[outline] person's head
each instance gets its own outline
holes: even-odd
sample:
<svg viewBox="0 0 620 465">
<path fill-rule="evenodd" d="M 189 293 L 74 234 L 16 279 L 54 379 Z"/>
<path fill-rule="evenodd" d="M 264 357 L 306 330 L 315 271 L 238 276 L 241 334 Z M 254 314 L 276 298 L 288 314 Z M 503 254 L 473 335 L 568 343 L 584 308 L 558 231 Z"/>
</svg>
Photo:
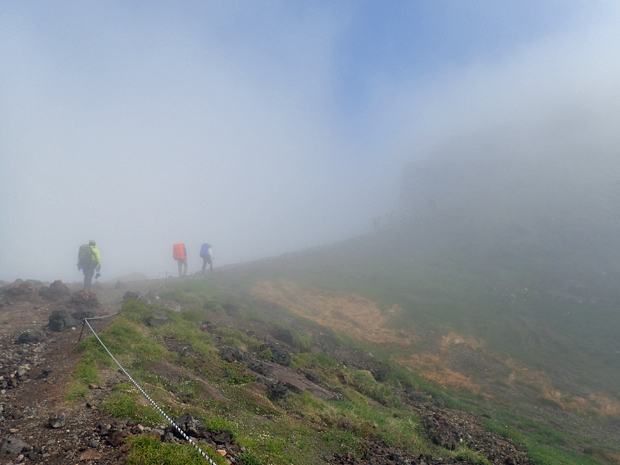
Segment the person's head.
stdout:
<svg viewBox="0 0 620 465">
<path fill-rule="evenodd" d="M 94 246 L 92 247 L 96 246 L 96 244 L 94 240 L 90 240 L 89 242 L 89 246 Z"/>
</svg>

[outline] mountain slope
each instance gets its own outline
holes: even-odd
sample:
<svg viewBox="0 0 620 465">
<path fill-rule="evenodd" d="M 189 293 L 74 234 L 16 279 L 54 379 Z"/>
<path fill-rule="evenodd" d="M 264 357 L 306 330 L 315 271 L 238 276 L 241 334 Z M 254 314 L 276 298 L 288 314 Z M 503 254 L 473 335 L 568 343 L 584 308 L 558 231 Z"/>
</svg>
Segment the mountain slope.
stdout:
<svg viewBox="0 0 620 465">
<path fill-rule="evenodd" d="M 183 442 L 115 366 L 91 334 L 74 349 L 80 332 L 51 333 L 46 323 L 54 310 L 74 311 L 85 302 L 99 301 L 93 312 L 118 315 L 94 324 L 102 339 L 146 391 L 189 431 L 217 463 L 355 464 L 424 463 L 620 463 L 620 404 L 617 338 L 620 267 L 617 167 L 610 156 L 499 157 L 453 158 L 453 148 L 427 164 L 413 164 L 404 176 L 401 213 L 379 231 L 335 244 L 221 269 L 183 279 L 137 282 L 116 286 L 96 284 L 95 296 L 62 290 L 62 284 L 18 283 L 2 287 L 0 313 L 4 392 L 0 401 L 0 456 L 13 461 L 6 440 L 30 442 L 33 449 L 19 453 L 39 463 L 66 463 L 67 459 L 96 463 L 204 463 L 204 459 Z M 44 341 L 14 344 L 26 329 L 44 330 Z M 52 428 L 46 417 L 64 413 L 70 427 Z M 458 143 L 465 153 L 479 154 L 477 148 Z M 486 150 L 502 152 L 492 140 Z M 126 302 L 122 298 L 126 291 L 136 292 Z"/>
</svg>

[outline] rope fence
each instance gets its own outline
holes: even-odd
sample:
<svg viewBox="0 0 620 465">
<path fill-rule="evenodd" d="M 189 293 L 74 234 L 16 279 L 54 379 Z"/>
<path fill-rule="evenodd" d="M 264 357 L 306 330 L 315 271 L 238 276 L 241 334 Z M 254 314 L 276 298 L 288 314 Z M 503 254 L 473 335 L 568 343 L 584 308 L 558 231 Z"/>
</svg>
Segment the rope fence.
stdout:
<svg viewBox="0 0 620 465">
<path fill-rule="evenodd" d="M 142 394 L 154 407 L 172 426 L 176 431 L 200 453 L 202 457 L 206 459 L 211 465 L 217 465 L 181 428 L 161 409 L 132 377 L 114 356 L 106 346 L 92 327 L 88 320 L 99 319 L 106 318 L 118 314 L 116 313 L 111 315 L 107 315 L 99 317 L 85 318 L 81 333 L 80 334 L 80 341 L 85 326 L 87 325 L 97 340 L 116 364 Z"/>
</svg>

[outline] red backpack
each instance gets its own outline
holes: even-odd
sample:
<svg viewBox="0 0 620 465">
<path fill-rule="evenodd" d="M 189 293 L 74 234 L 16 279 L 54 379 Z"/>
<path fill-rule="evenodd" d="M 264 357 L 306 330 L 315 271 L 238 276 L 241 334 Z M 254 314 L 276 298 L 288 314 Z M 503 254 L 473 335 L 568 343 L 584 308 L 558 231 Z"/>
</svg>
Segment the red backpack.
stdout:
<svg viewBox="0 0 620 465">
<path fill-rule="evenodd" d="M 173 245 L 173 259 L 178 260 L 182 260 L 186 258 L 185 252 L 185 248 L 184 244 L 180 243 Z"/>
</svg>

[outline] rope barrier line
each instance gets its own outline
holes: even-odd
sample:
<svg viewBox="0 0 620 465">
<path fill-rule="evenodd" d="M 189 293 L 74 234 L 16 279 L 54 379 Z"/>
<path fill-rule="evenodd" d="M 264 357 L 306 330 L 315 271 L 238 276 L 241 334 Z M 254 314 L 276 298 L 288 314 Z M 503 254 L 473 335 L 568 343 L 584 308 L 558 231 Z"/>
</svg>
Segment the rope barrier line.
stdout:
<svg viewBox="0 0 620 465">
<path fill-rule="evenodd" d="M 84 322 L 89 328 L 98 341 L 112 359 L 137 388 L 166 420 L 175 428 L 175 430 L 181 434 L 185 440 L 189 442 L 201 455 L 204 458 L 212 465 L 217 465 L 176 423 L 162 410 L 138 384 L 118 361 L 105 345 L 88 321 L 90 318 L 85 318 Z"/>
<path fill-rule="evenodd" d="M 84 320 L 89 320 L 102 319 L 117 315 L 120 313 L 118 312 L 116 312 L 116 313 L 99 316 L 93 317 L 89 317 Z"/>
<path fill-rule="evenodd" d="M 102 319 L 106 318 L 119 314 L 119 312 L 116 312 L 116 313 L 105 315 L 96 317 L 92 317 L 86 318 L 89 319 L 93 320 L 96 319 Z M 78 345 L 81 341 L 82 337 L 85 326 L 85 324 L 83 324 L 78 340 Z M 86 319 L 85 320 L 84 318 L 84 323 L 86 323 Z"/>
</svg>

